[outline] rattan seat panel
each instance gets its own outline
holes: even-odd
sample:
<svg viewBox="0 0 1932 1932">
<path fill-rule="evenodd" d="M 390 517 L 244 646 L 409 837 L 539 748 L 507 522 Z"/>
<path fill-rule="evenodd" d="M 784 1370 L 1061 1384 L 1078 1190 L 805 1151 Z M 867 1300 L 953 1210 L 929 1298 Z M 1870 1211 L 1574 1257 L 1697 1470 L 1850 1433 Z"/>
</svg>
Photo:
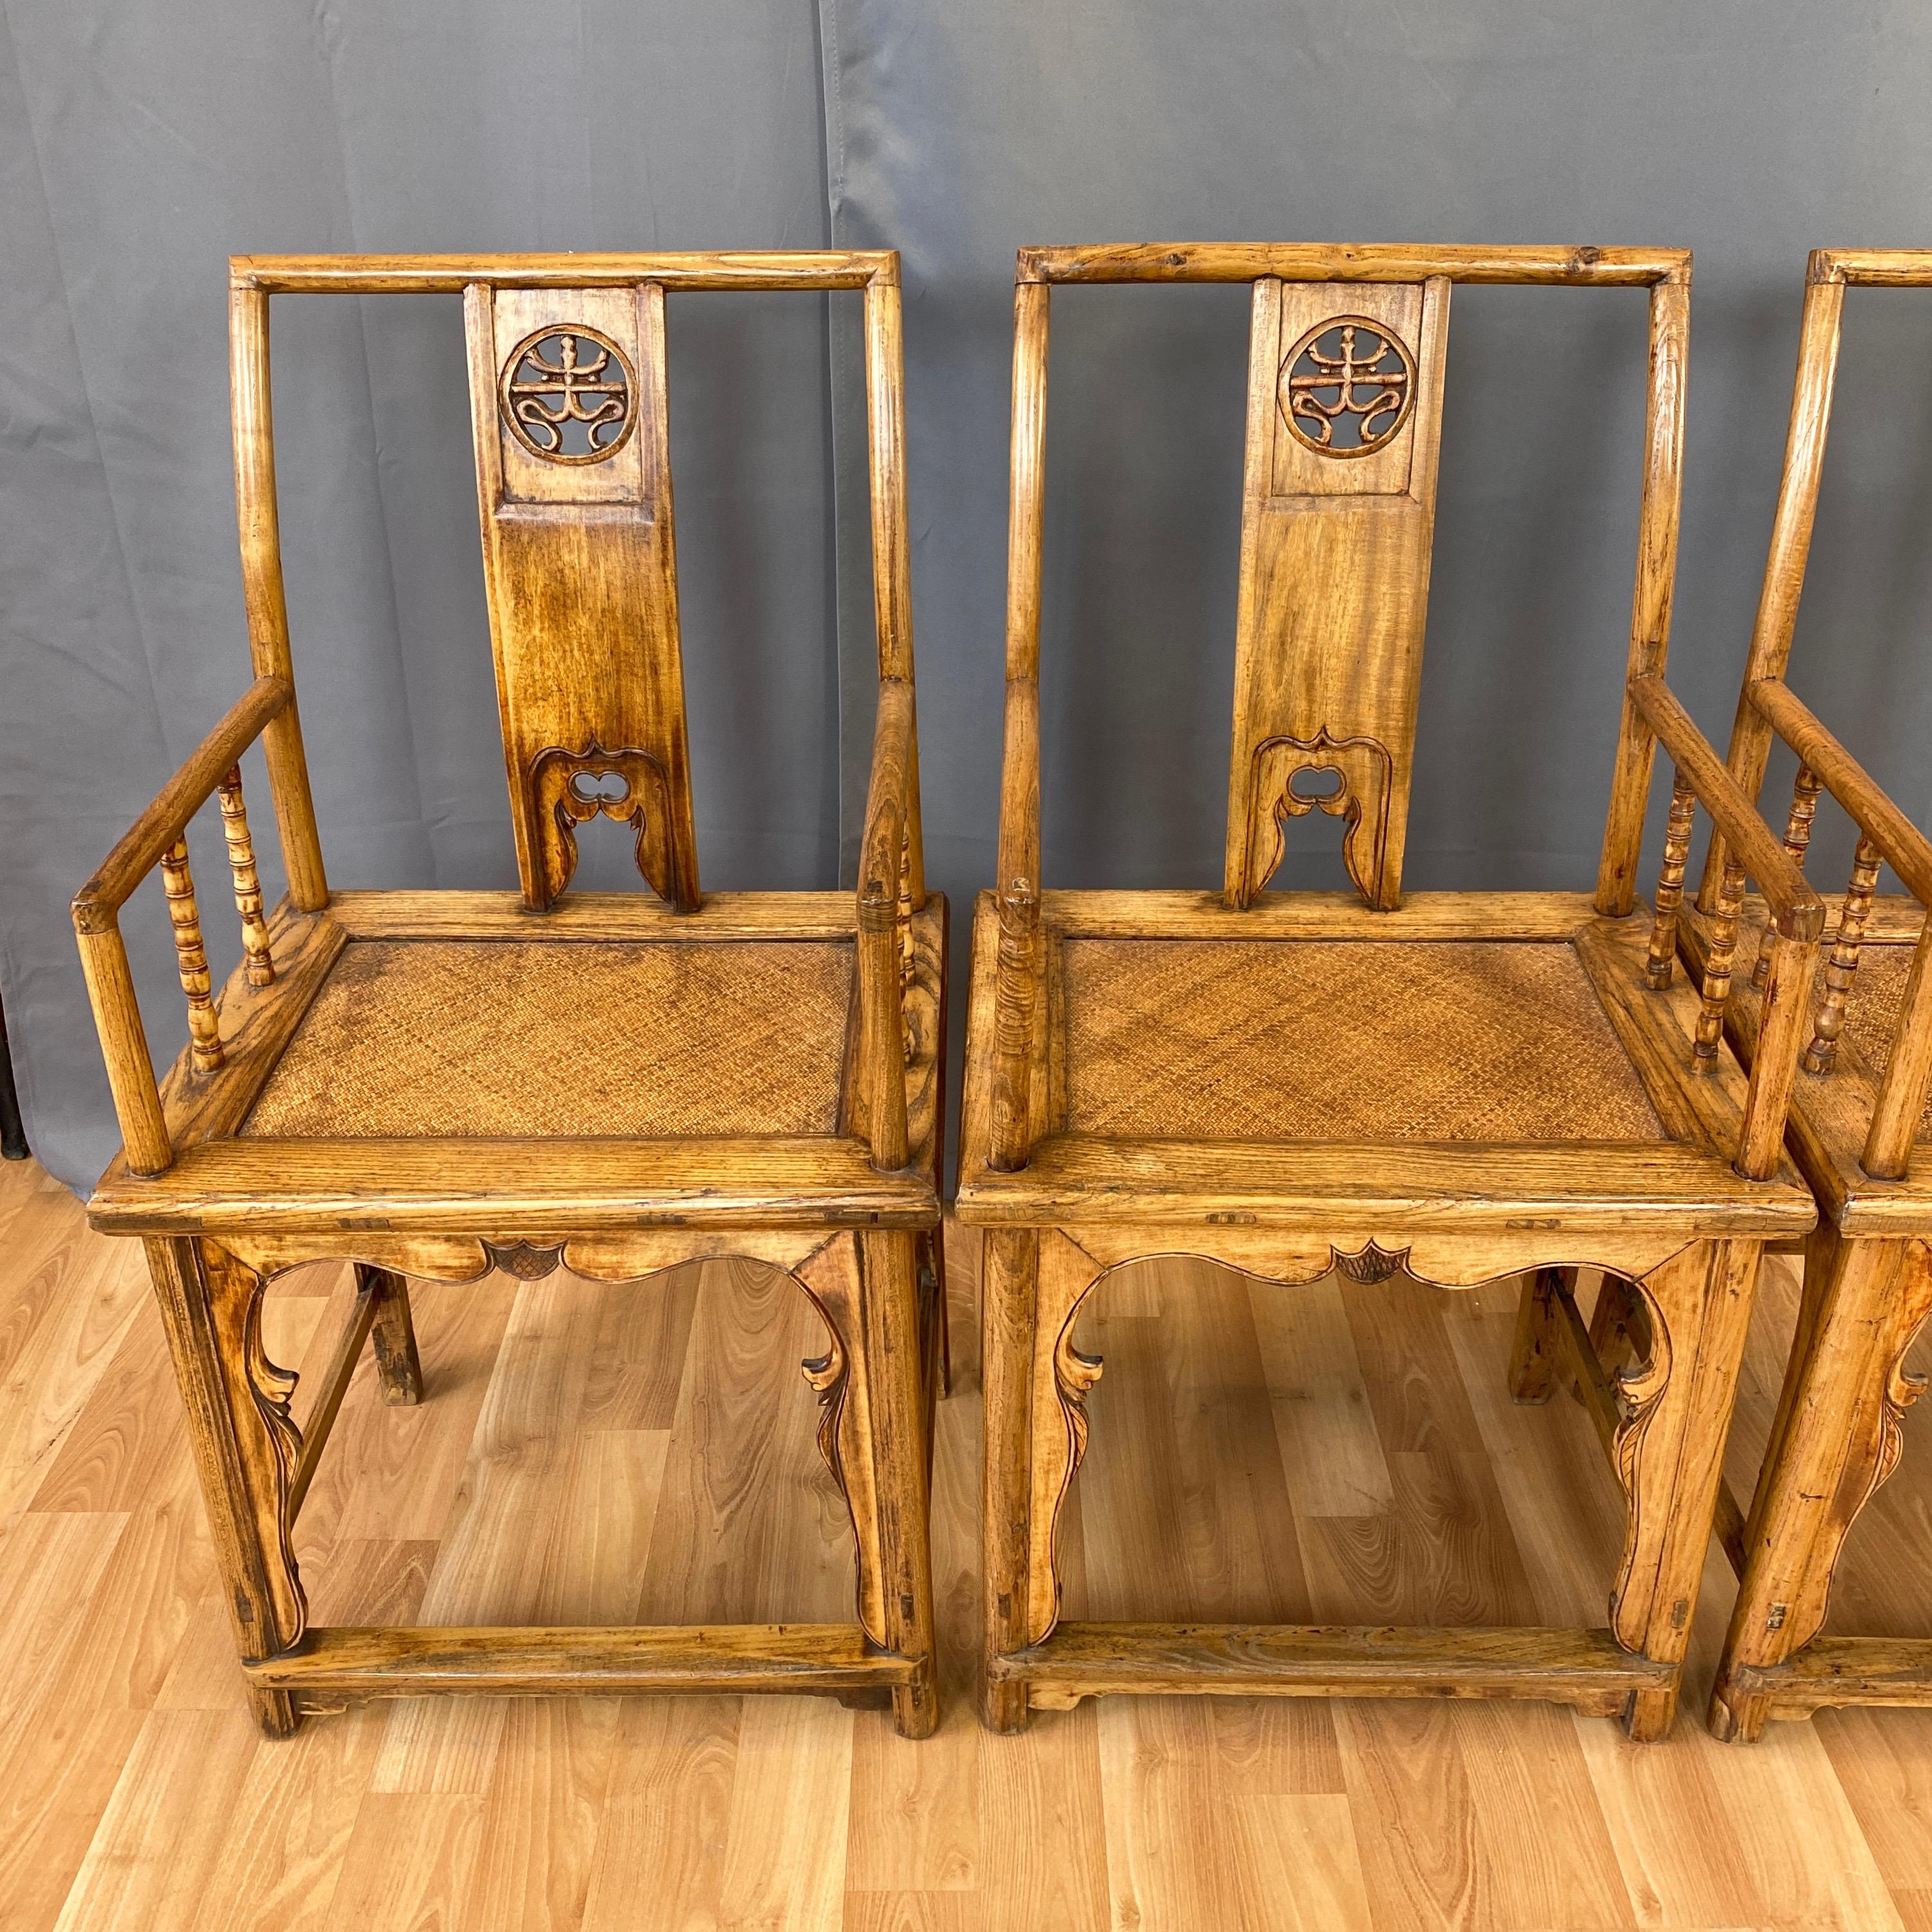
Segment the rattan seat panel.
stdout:
<svg viewBox="0 0 1932 1932">
<path fill-rule="evenodd" d="M 346 946 L 244 1124 L 244 1135 L 318 1138 L 788 1136 L 836 1132 L 851 986 L 852 948 L 842 942 L 472 942 L 358 940 Z"/>
<path fill-rule="evenodd" d="M 1068 1130 L 1098 1136 L 1215 1139 L 1621 1141 L 1664 1139 L 1665 1132 L 1574 952 L 1568 944 L 1498 942 L 1406 943 L 1069 939 L 1064 946 L 1062 992 Z"/>
<path fill-rule="evenodd" d="M 1882 1077 L 1889 1066 L 1898 1022 L 1916 948 L 1909 944 L 1876 944 L 1868 941 L 1862 946 L 1846 1011 L 1845 1030 L 1876 1078 Z M 1829 946 L 1822 948 L 1814 982 L 1814 1012 L 1822 1000 L 1824 969 L 1829 955 Z M 1919 1118 L 1919 1134 L 1932 1133 L 1932 1096 L 1929 1096 Z"/>
<path fill-rule="evenodd" d="M 1911 941 L 1864 940 L 1846 1007 L 1843 1038 L 1849 1040 L 1875 1082 L 1888 1069 L 1916 946 Z M 1740 921 L 1737 956 L 1740 962 L 1755 962 L 1764 940 L 1762 919 L 1748 913 Z M 1812 1017 L 1814 1023 L 1825 994 L 1825 973 L 1833 947 L 1829 934 L 1820 949 L 1812 987 Z M 1932 1136 L 1932 1094 L 1929 1092 L 1918 1123 L 1918 1137 Z M 1802 1107 L 1814 1079 L 1801 1071 L 1794 1089 L 1794 1106 Z M 1861 1106 L 1869 1120 L 1869 1096 L 1861 1096 Z"/>
</svg>

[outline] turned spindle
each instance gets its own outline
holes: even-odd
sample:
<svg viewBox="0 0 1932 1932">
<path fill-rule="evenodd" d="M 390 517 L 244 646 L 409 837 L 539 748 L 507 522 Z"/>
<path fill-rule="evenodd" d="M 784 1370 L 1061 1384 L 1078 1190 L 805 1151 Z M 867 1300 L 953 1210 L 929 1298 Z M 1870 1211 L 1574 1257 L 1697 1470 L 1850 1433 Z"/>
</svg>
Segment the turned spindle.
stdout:
<svg viewBox="0 0 1932 1932">
<path fill-rule="evenodd" d="M 178 838 L 162 857 L 161 871 L 177 953 L 178 975 L 188 1006 L 191 1068 L 196 1072 L 212 1072 L 222 1067 L 224 1058 L 185 838 Z"/>
<path fill-rule="evenodd" d="M 1806 1072 L 1822 1076 L 1834 1066 L 1881 862 L 1880 850 L 1870 838 L 1862 836 L 1856 848 L 1851 878 L 1825 975 L 1825 994 L 1803 1063 Z"/>
<path fill-rule="evenodd" d="M 1738 916 L 1747 883 L 1744 866 L 1727 856 L 1717 905 L 1711 922 L 1710 940 L 1694 1046 L 1693 1066 L 1705 1071 L 1715 1065 L 1722 1036 L 1736 947 Z"/>
<path fill-rule="evenodd" d="M 1654 990 L 1666 990 L 1672 983 L 1677 925 L 1694 818 L 1695 793 L 1680 772 L 1674 778 L 1646 967 L 1647 983 Z"/>
<path fill-rule="evenodd" d="M 1792 802 L 1783 842 L 1785 850 L 1802 871 L 1812 830 L 1821 784 L 1808 767 L 1801 764 L 1795 778 Z M 1759 952 L 1754 968 L 1751 986 L 1761 992 L 1768 982 L 1772 935 L 1768 924 L 1760 935 Z"/>
<path fill-rule="evenodd" d="M 250 986 L 265 987 L 274 983 L 274 974 L 268 934 L 263 914 L 263 903 L 243 796 L 239 766 L 232 767 L 217 790 L 232 878 L 235 901 L 241 920 L 246 981 Z"/>
</svg>

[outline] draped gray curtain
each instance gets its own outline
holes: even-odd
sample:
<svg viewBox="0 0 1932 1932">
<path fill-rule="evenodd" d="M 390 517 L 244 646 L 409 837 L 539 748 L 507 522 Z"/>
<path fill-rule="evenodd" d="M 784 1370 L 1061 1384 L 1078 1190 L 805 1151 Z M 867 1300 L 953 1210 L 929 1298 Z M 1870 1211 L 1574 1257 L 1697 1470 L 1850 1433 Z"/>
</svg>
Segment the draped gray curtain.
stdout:
<svg viewBox="0 0 1932 1932">
<path fill-rule="evenodd" d="M 229 474 L 224 259 L 241 250 L 894 245 L 904 254 L 913 554 L 928 871 L 962 913 L 992 873 L 999 754 L 1012 262 L 1021 243 L 1167 238 L 1648 242 L 1695 248 L 1689 454 L 1672 679 L 1721 743 L 1741 672 L 1778 474 L 1806 250 L 1815 245 L 1932 244 L 1932 16 L 1914 1 L 1699 0 L 1699 4 L 1270 4 L 1264 0 L 847 0 L 508 4 L 506 0 L 8 0 L 0 12 L 0 977 L 36 1150 L 67 1181 L 90 1183 L 117 1138 L 64 912 L 67 898 L 248 677 Z M 1587 886 L 1594 873 L 1628 623 L 1642 394 L 1642 297 L 1630 292 L 1465 290 L 1454 300 L 1437 541 L 1408 878 L 1412 886 Z M 1044 656 L 1046 878 L 1083 884 L 1218 884 L 1230 704 L 1246 304 L 1239 289 L 1063 291 L 1054 298 Z M 326 850 L 338 884 L 506 885 L 513 877 L 480 578 L 457 303 L 389 298 L 276 304 L 277 411 L 296 658 Z M 673 446 L 701 863 L 706 885 L 830 884 L 859 820 L 874 687 L 858 340 L 841 298 L 704 296 L 670 305 Z M 1929 809 L 1932 297 L 1856 292 L 1795 681 L 1911 811 Z M 126 920 L 158 1060 L 184 1036 L 165 920 L 151 890 Z M 1288 881 L 1336 880 L 1335 826 L 1297 824 Z M 233 952 L 216 834 L 197 844 L 212 938 Z M 586 880 L 624 878 L 623 834 L 586 840 Z M 1834 877 L 1849 841 L 1821 832 L 1815 876 Z"/>
</svg>

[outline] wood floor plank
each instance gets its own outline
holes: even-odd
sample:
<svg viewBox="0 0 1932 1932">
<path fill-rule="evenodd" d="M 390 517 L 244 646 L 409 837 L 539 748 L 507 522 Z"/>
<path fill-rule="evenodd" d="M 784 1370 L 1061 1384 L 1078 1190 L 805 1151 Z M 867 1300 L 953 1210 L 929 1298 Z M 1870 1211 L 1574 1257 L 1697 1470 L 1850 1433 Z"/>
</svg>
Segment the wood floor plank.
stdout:
<svg viewBox="0 0 1932 1932">
<path fill-rule="evenodd" d="M 1080 1480 L 1090 1616 L 1107 1620 L 1290 1622 L 1310 1619 L 1310 1602 L 1246 1278 L 1206 1263 L 1177 1261 L 1165 1264 L 1171 1304 L 1185 1312 L 1178 1318 L 1112 1313 L 1100 1288 L 1100 1303 L 1077 1334 L 1077 1345 L 1108 1364 L 1088 1401 L 1090 1455 Z"/>
<path fill-rule="evenodd" d="M 564 1426 L 580 1412 L 602 1309 L 602 1286 L 558 1274 L 524 1286 L 515 1298 L 478 1419 L 452 1521 L 445 1531 L 418 1615 L 425 1624 L 538 1624 L 550 1547 L 565 1528 L 562 1516 L 542 1506 L 547 1485 L 572 1452 Z M 385 1792 L 485 1792 L 490 1786 L 507 1711 L 502 1700 L 467 1697 L 398 1700 L 392 1710 L 374 1786 Z"/>
<path fill-rule="evenodd" d="M 854 1587 L 848 1518 L 816 1446 L 818 1407 L 797 1366 L 824 1348 L 825 1325 L 796 1284 L 763 1263 L 719 1260 L 702 1269 L 647 1562 L 641 1621 L 663 1623 L 850 1620 Z"/>
<path fill-rule="evenodd" d="M 720 1926 L 770 1928 L 771 1932 L 838 1932 L 844 1916 L 854 1712 L 822 1697 L 770 1696 L 748 1700 L 739 1728 L 730 1807 L 724 1848 L 718 1921 Z"/>
<path fill-rule="evenodd" d="M 706 1932 L 720 1923 L 724 1849 L 729 1830 L 742 1712 L 748 1700 L 716 1697 L 622 1700 L 588 1885 L 582 1932 L 630 1932 L 646 1922 L 669 1932 Z"/>
<path fill-rule="evenodd" d="M 7 1330 L 0 1337 L 6 1400 L 0 1404 L 0 1518 L 26 1506 L 53 1466 L 68 1434 L 111 1364 L 130 1326 L 149 1303 L 148 1280 L 137 1244 L 106 1242 L 87 1234 L 76 1213 L 68 1239 L 52 1242 L 26 1241 L 29 1257 L 17 1264 L 26 1276 L 13 1295 Z"/>
<path fill-rule="evenodd" d="M 1253 1317 L 1268 1387 L 1281 1459 L 1290 1476 L 1296 1512 L 1304 1516 L 1358 1516 L 1378 1514 L 1393 1505 L 1392 1485 L 1345 1305 L 1342 1284 L 1334 1276 L 1292 1290 L 1257 1282 L 1251 1292 Z"/>
<path fill-rule="evenodd" d="M 1342 1795 L 1309 1794 L 1236 1796 L 1228 1801 L 1230 1819 L 1238 1835 L 1241 1852 L 1234 1867 L 1240 1882 L 1240 1904 L 1236 1923 L 1287 1932 L 1372 1932 L 1374 1922 L 1348 1799 Z"/>
<path fill-rule="evenodd" d="M 352 1922 L 333 1910 L 342 1868 L 382 1744 L 382 1714 L 376 1708 L 348 1711 L 329 1723 L 309 1725 L 294 1739 L 271 1744 L 257 1751 L 236 1796 L 222 1851 L 207 1883 L 200 1926 L 210 1932 L 323 1932 L 323 1928 Z"/>
<path fill-rule="evenodd" d="M 620 1708 L 616 1699 L 510 1700 L 484 1804 L 479 1850 L 458 1923 L 481 1932 L 524 1932 L 526 1927 L 578 1927 L 584 1917 L 597 1840 L 613 1766 Z"/>
<path fill-rule="evenodd" d="M 327 1923 L 361 1932 L 424 1932 L 424 1928 L 460 1926 L 479 1855 L 486 1801 L 480 1793 L 370 1791 L 362 1798 L 338 1877 Z"/>
<path fill-rule="evenodd" d="M 59 1930 L 102 1925 L 140 1926 L 158 1932 L 200 1925 L 208 1879 L 220 1857 L 234 1804 L 262 1741 L 246 1712 L 152 1712 L 143 1722 L 56 1922 Z"/>
</svg>

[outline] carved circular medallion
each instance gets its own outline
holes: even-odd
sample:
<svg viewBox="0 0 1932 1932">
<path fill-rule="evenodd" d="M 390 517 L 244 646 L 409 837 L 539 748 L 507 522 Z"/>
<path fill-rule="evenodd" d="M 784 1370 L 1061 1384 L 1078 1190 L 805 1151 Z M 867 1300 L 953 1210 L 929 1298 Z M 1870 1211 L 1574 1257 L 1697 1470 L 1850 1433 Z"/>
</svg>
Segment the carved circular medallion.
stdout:
<svg viewBox="0 0 1932 1932">
<path fill-rule="evenodd" d="M 1403 427 L 1413 404 L 1415 380 L 1414 362 L 1408 347 L 1383 325 L 1357 315 L 1333 317 L 1306 332 L 1282 363 L 1278 391 L 1280 410 L 1290 430 L 1301 443 L 1324 455 L 1350 458 L 1368 454 L 1389 443 Z"/>
<path fill-rule="evenodd" d="M 503 365 L 499 399 L 503 418 L 519 443 L 533 456 L 548 462 L 580 465 L 604 460 L 621 448 L 635 428 L 638 389 L 632 365 L 618 344 L 598 331 L 582 326 L 552 326 L 531 334 L 517 346 Z"/>
</svg>

